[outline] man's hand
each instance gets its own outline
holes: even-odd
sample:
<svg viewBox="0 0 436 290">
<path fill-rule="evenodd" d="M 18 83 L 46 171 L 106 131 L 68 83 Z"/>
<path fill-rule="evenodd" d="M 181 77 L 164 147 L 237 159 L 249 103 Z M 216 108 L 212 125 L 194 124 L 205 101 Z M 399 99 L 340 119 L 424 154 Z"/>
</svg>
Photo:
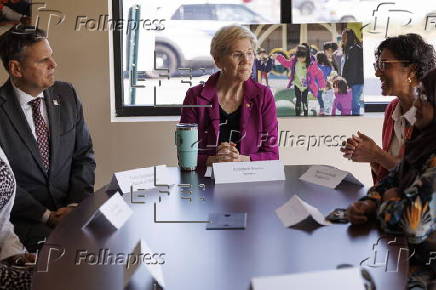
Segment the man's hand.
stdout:
<svg viewBox="0 0 436 290">
<path fill-rule="evenodd" d="M 20 267 L 32 264 L 32 265 L 36 263 L 36 256 L 35 254 L 27 253 L 22 253 L 24 254 L 20 254 L 12 256 L 6 259 L 6 261 L 9 265 L 14 266 L 20 266 Z"/>
<path fill-rule="evenodd" d="M 60 208 L 56 211 L 56 215 L 61 219 L 67 215 L 71 213 L 74 208 L 75 207 L 63 207 L 65 208 Z"/>
<path fill-rule="evenodd" d="M 367 200 L 366 201 L 362 201 L 354 202 L 347 210 L 347 216 L 352 225 L 358 225 L 366 223 L 368 220 L 368 216 L 369 216 L 375 213 L 376 209 L 376 205 L 373 201 Z"/>
<path fill-rule="evenodd" d="M 65 208 L 60 208 L 56 211 L 52 211 L 47 222 L 48 225 L 53 228 L 57 226 L 62 219 L 67 215 L 71 213 L 71 211 L 75 208 L 71 207 L 63 207 Z"/>
</svg>

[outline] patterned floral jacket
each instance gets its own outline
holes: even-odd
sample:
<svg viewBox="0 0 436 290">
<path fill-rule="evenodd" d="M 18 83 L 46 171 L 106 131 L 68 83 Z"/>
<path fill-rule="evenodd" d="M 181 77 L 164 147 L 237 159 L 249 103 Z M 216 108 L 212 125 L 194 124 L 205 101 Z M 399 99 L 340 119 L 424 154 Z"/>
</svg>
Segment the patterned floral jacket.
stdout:
<svg viewBox="0 0 436 290">
<path fill-rule="evenodd" d="M 382 228 L 385 232 L 395 234 L 404 234 L 408 239 L 409 243 L 416 244 L 423 243 L 436 228 L 436 153 L 432 153 L 418 172 L 413 181 L 406 189 L 399 193 L 400 197 L 393 198 L 382 202 L 382 198 L 386 191 L 390 189 L 399 187 L 400 181 L 400 172 L 401 164 L 394 169 L 378 184 L 370 188 L 366 197 L 361 198 L 374 200 L 377 204 L 377 218 L 380 222 Z"/>
</svg>

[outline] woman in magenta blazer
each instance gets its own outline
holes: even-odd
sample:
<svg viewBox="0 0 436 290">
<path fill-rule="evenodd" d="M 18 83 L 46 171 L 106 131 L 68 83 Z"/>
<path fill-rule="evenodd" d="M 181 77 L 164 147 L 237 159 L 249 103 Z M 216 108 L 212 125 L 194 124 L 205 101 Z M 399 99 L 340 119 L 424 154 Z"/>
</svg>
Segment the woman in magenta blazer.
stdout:
<svg viewBox="0 0 436 290">
<path fill-rule="evenodd" d="M 211 44 L 211 54 L 219 71 L 211 76 L 204 84 L 193 87 L 187 91 L 181 114 L 180 123 L 198 123 L 199 151 L 198 165 L 202 167 L 217 162 L 230 162 L 268 160 L 279 160 L 278 145 L 278 123 L 274 98 L 269 88 L 250 79 L 255 56 L 256 38 L 253 33 L 243 26 L 227 26 L 222 28 L 215 34 Z"/>
</svg>

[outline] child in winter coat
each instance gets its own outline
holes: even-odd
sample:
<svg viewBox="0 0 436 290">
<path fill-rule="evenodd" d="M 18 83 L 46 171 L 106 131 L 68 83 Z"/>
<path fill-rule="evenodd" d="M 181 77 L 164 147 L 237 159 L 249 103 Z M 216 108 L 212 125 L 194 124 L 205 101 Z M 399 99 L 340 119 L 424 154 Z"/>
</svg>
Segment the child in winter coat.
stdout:
<svg viewBox="0 0 436 290">
<path fill-rule="evenodd" d="M 336 115 L 336 109 L 340 110 L 341 111 L 341 115 L 351 115 L 352 109 L 352 91 L 348 86 L 347 82 L 344 78 L 340 77 L 336 77 L 333 83 L 333 85 L 335 93 L 335 99 L 333 105 L 332 111 L 332 115 Z"/>
<path fill-rule="evenodd" d="M 333 64 L 330 62 L 327 56 L 324 52 L 321 51 L 316 54 L 318 66 L 323 73 L 324 81 L 325 79 L 326 84 L 328 83 L 328 79 L 334 68 Z M 319 115 L 324 115 L 325 110 L 323 97 L 324 91 L 325 90 L 319 90 L 318 95 L 317 97 L 320 108 Z"/>
<path fill-rule="evenodd" d="M 261 48 L 262 49 L 259 49 L 258 55 L 255 60 L 254 62 L 253 77 L 254 80 L 259 82 L 269 87 L 268 76 L 269 72 L 272 70 L 273 66 L 273 60 L 268 54 L 265 49 Z"/>
<path fill-rule="evenodd" d="M 306 44 L 302 44 L 297 47 L 296 54 L 289 60 L 282 55 L 274 55 L 273 58 L 275 58 L 284 66 L 290 69 L 290 79 L 287 87 L 295 86 L 294 87 L 296 99 L 295 111 L 297 116 L 301 116 L 302 106 L 303 104 L 303 110 L 304 116 L 308 116 L 308 96 L 309 90 L 317 98 L 319 90 L 325 88 L 325 82 L 322 71 L 319 68 L 316 59 L 310 55 L 310 47 Z"/>
</svg>

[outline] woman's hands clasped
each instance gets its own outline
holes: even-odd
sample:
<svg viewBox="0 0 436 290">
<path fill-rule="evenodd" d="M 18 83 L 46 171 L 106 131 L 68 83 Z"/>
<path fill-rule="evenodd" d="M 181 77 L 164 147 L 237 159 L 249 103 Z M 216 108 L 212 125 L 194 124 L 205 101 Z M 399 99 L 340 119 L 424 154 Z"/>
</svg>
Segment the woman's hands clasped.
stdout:
<svg viewBox="0 0 436 290">
<path fill-rule="evenodd" d="M 208 166 L 212 165 L 212 163 L 223 162 L 247 162 L 251 161 L 249 156 L 241 155 L 238 150 L 236 144 L 232 142 L 223 142 L 218 146 L 217 150 L 217 154 L 214 156 L 209 156 L 207 163 Z"/>
<path fill-rule="evenodd" d="M 340 150 L 345 158 L 350 159 L 356 162 L 378 162 L 379 160 L 378 156 L 380 155 L 381 148 L 376 144 L 374 140 L 364 134 L 357 132 L 357 136 L 353 134 L 352 137 L 347 139 L 344 143 Z"/>
<path fill-rule="evenodd" d="M 231 142 L 223 142 L 218 146 L 217 151 L 216 158 L 217 156 L 217 162 L 239 162 L 240 160 L 240 155 L 235 143 Z"/>
</svg>

